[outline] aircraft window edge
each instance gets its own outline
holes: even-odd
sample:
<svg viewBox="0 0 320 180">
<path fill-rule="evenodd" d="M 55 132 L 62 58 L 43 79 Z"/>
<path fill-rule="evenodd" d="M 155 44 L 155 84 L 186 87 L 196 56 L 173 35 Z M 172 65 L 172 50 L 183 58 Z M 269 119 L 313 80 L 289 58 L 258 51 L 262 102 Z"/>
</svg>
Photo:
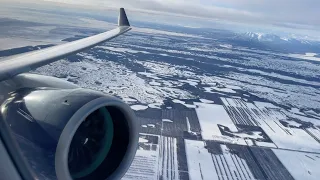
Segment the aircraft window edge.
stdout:
<svg viewBox="0 0 320 180">
<path fill-rule="evenodd" d="M 0 172 L 2 180 L 3 179 L 20 180 L 22 180 L 21 176 L 17 169 L 12 161 L 12 160 L 1 138 L 0 139 L 0 158 L 2 163 L 0 167 Z"/>
<path fill-rule="evenodd" d="M 22 179 L 27 180 L 33 180 L 34 176 L 32 175 L 32 171 L 28 164 L 24 158 L 20 151 L 20 148 L 16 141 L 12 135 L 10 128 L 6 122 L 1 118 L 1 113 L 0 115 L 0 141 L 2 141 L 2 143 L 10 158 L 17 171 Z"/>
</svg>

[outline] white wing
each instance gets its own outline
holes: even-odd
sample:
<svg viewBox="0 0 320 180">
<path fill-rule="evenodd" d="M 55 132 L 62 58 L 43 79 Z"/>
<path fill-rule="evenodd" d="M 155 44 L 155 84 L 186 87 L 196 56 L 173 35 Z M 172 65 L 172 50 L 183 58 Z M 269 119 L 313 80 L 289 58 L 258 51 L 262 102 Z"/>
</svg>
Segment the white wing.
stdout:
<svg viewBox="0 0 320 180">
<path fill-rule="evenodd" d="M 0 82 L 4 80 L 9 79 L 18 74 L 29 71 L 38 67 L 51 63 L 67 56 L 71 54 L 74 54 L 81 51 L 92 47 L 114 38 L 132 29 L 131 28 L 124 9 L 120 7 L 120 12 L 118 22 L 118 28 L 99 34 L 82 39 L 60 45 L 55 46 L 43 49 L 21 54 L 4 58 L 0 60 Z"/>
</svg>

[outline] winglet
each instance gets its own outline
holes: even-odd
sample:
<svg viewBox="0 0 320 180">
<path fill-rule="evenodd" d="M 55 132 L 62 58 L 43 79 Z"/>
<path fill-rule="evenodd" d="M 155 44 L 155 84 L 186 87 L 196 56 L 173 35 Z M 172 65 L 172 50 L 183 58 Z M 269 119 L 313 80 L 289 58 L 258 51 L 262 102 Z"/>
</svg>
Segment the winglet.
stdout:
<svg viewBox="0 0 320 180">
<path fill-rule="evenodd" d="M 127 18 L 126 12 L 125 12 L 124 8 L 120 8 L 120 13 L 118 19 L 118 26 L 130 26 L 130 24 Z"/>
</svg>

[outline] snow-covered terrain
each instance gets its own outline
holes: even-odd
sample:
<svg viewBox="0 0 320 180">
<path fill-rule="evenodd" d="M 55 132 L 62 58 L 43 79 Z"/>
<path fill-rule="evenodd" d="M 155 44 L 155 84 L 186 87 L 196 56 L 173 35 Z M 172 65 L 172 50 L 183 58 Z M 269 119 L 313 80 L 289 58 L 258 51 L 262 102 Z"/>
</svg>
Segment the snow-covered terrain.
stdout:
<svg viewBox="0 0 320 180">
<path fill-rule="evenodd" d="M 134 180 L 139 179 L 144 180 L 159 179 L 159 177 L 165 180 L 179 180 L 178 164 L 177 155 L 177 143 L 175 138 L 160 136 L 162 137 L 148 134 L 140 134 L 139 143 L 139 147 L 135 158 L 130 168 L 126 174 L 122 179 L 129 180 Z"/>
<path fill-rule="evenodd" d="M 319 154 L 307 153 L 291 151 L 277 150 L 273 150 L 273 151 L 277 156 L 279 159 L 291 174 L 296 180 L 304 180 L 306 179 L 311 180 L 315 180 L 319 179 L 320 174 L 319 167 L 320 160 L 320 156 Z"/>
<path fill-rule="evenodd" d="M 141 131 L 158 138 L 158 144 L 154 145 L 141 136 L 140 143 L 149 144 L 154 150 L 139 149 L 133 165 L 124 179 L 186 179 L 215 179 L 233 178 L 244 179 L 292 179 L 297 177 L 283 161 L 276 151 L 320 153 L 320 103 L 316 97 L 320 97 L 320 85 L 317 73 L 320 69 L 319 65 L 305 61 L 287 60 L 291 55 L 262 50 L 220 44 L 203 46 L 206 40 L 199 37 L 188 37 L 189 41 L 182 40 L 175 35 L 165 36 L 161 34 L 144 35 L 139 32 L 134 32 L 119 39 L 120 43 L 116 41 L 97 47 L 90 51 L 78 54 L 73 60 L 67 59 L 39 68 L 35 72 L 62 78 L 75 83 L 82 87 L 102 91 L 120 97 L 135 110 L 141 122 Z M 271 166 L 261 158 L 265 152 L 274 163 L 271 169 L 265 168 Z M 281 170 L 278 175 L 272 174 L 272 168 Z M 318 54 L 306 54 L 307 57 L 314 57 Z M 238 150 L 245 155 L 237 155 Z M 237 149 L 239 145 L 247 148 Z M 318 177 L 310 173 L 311 178 Z M 260 159 L 253 162 L 254 157 Z M 258 165 L 262 168 L 255 169 Z"/>
<path fill-rule="evenodd" d="M 320 58 L 318 57 L 314 57 L 319 54 L 315 53 L 306 53 L 304 54 L 289 54 L 290 57 L 294 57 L 295 58 L 307 60 L 320 61 Z"/>
<path fill-rule="evenodd" d="M 218 145 L 219 148 L 221 148 L 221 152 L 217 153 L 210 152 L 209 148 L 205 147 L 205 143 L 201 141 L 186 140 L 186 154 L 188 158 L 188 164 L 190 179 L 195 180 L 200 179 L 207 180 L 218 179 L 239 179 L 243 180 L 250 179 L 256 179 L 250 169 L 246 161 L 238 155 L 233 153 L 226 145 Z"/>
</svg>

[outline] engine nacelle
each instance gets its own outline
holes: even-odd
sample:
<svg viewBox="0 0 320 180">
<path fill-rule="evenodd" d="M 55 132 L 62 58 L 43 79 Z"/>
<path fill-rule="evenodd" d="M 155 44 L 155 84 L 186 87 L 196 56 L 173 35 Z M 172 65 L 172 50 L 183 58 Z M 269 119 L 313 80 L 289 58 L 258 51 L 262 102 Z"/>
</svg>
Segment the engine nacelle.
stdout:
<svg viewBox="0 0 320 180">
<path fill-rule="evenodd" d="M 23 153 L 37 176 L 55 177 L 62 180 L 75 179 L 79 179 L 83 180 L 90 179 L 100 180 L 105 179 L 120 179 L 129 168 L 137 150 L 138 138 L 138 124 L 135 120 L 135 116 L 130 107 L 117 98 L 98 92 L 81 88 L 73 89 L 37 88 L 22 88 L 11 93 L 8 99 L 2 104 L 1 109 L 0 120 L 5 120 L 9 125 L 16 136 Z"/>
</svg>

